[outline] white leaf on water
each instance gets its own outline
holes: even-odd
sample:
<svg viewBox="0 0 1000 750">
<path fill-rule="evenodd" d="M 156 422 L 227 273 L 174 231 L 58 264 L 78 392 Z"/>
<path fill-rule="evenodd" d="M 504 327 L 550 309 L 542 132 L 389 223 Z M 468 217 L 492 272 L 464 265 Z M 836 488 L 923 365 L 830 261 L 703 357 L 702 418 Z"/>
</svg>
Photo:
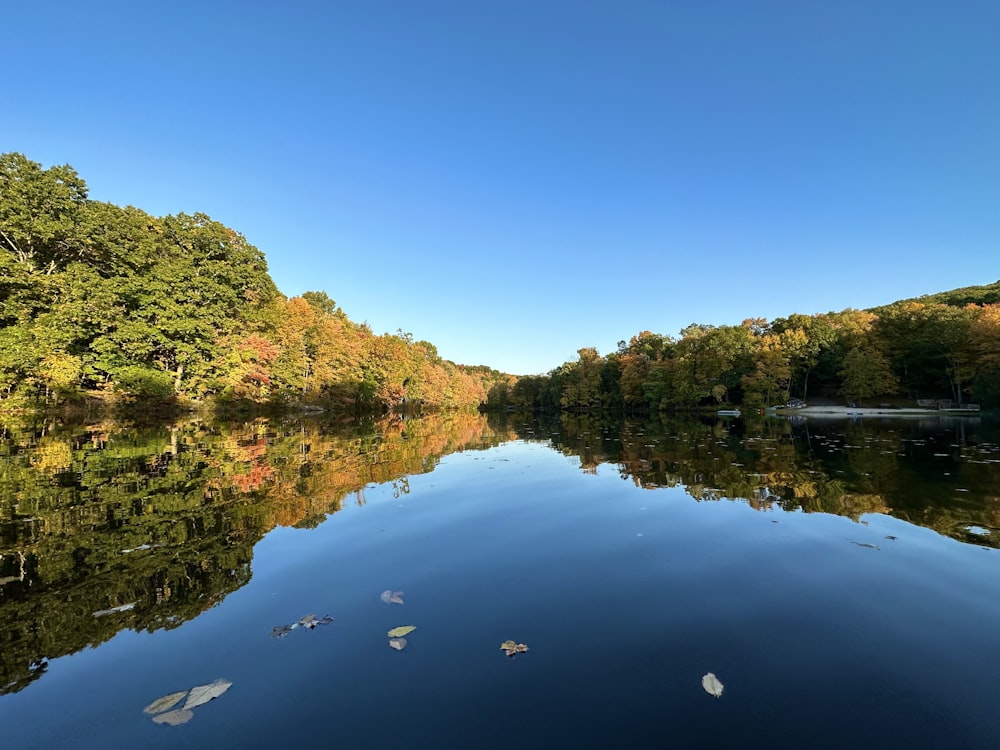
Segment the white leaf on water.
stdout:
<svg viewBox="0 0 1000 750">
<path fill-rule="evenodd" d="M 404 649 L 408 641 L 404 638 L 393 638 L 389 640 L 389 646 L 394 649 L 400 651 Z"/>
<path fill-rule="evenodd" d="M 384 603 L 391 604 L 389 603 L 404 604 L 402 597 L 405 592 L 399 591 L 385 590 L 380 595 L 380 600 Z"/>
<path fill-rule="evenodd" d="M 165 724 L 171 726 L 175 726 L 183 724 L 189 721 L 193 716 L 193 712 L 187 709 L 180 709 L 171 711 L 154 716 L 152 720 L 158 724 Z"/>
<path fill-rule="evenodd" d="M 717 698 L 721 697 L 724 689 L 724 686 L 714 673 L 708 672 L 702 679 L 702 685 L 705 691 Z"/>
<path fill-rule="evenodd" d="M 143 712 L 147 714 L 158 714 L 172 708 L 182 699 L 188 694 L 187 690 L 169 694 L 155 700 L 144 708 Z"/>
<path fill-rule="evenodd" d="M 183 707 L 186 710 L 202 705 L 225 693 L 233 683 L 223 679 L 218 679 L 212 683 L 192 688 L 189 693 L 188 698 Z"/>
</svg>

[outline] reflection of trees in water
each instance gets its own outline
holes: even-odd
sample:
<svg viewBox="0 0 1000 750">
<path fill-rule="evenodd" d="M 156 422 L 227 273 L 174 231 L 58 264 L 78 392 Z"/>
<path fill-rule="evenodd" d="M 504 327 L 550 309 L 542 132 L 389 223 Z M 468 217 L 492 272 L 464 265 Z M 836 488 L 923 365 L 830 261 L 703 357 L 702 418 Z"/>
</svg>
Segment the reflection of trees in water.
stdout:
<svg viewBox="0 0 1000 750">
<path fill-rule="evenodd" d="M 0 692 L 17 691 L 45 672 L 46 660 L 107 640 L 121 629 L 152 630 L 174 627 L 194 617 L 250 580 L 253 547 L 274 525 L 313 527 L 348 502 L 363 504 L 365 486 L 388 483 L 399 497 L 409 492 L 408 475 L 432 471 L 444 455 L 469 448 L 485 448 L 513 438 L 548 442 L 557 450 L 580 459 L 581 469 L 592 473 L 604 462 L 616 465 L 621 475 L 643 488 L 681 486 L 697 500 L 740 499 L 759 511 L 777 508 L 833 513 L 857 519 L 864 513 L 884 512 L 964 541 L 998 545 L 997 536 L 975 537 L 966 527 L 1000 528 L 1000 453 L 994 437 L 981 428 L 946 424 L 752 421 L 680 420 L 623 420 L 595 414 L 528 419 L 518 415 L 449 414 L 410 420 L 396 417 L 362 424 L 288 419 L 221 425 L 194 420 L 163 427 L 135 428 L 108 423 L 72 428 L 50 423 L 0 429 Z"/>
<path fill-rule="evenodd" d="M 44 672 L 45 660 L 105 641 L 121 629 L 151 630 L 174 627 L 192 618 L 250 580 L 254 544 L 276 525 L 314 526 L 352 497 L 362 504 L 366 484 L 392 482 L 400 495 L 409 492 L 407 475 L 432 471 L 442 456 L 461 449 L 490 447 L 508 438 L 476 414 L 457 413 L 413 420 L 394 418 L 346 426 L 315 420 L 258 420 L 234 426 L 192 421 L 169 426 L 138 429 L 109 423 L 89 426 L 7 426 L 0 435 L 0 656 L 0 693 L 19 690 Z"/>
<path fill-rule="evenodd" d="M 614 420 L 607 417 L 562 415 L 558 421 L 542 419 L 531 425 L 531 435 L 523 424 L 515 427 L 524 439 L 547 439 L 564 454 L 580 457 L 582 471 L 592 472 L 602 463 L 616 464 L 621 475 L 643 488 L 682 486 L 696 500 L 740 499 L 759 511 L 777 508 L 836 514 L 859 520 L 865 513 L 885 513 L 963 541 L 1000 547 L 1000 499 L 995 488 L 1000 486 L 1000 452 L 995 437 L 976 422 L 943 420 L 928 424 L 898 420 L 829 422 L 769 420 L 724 422 L 713 419 L 678 419 Z M 992 536 L 970 535 L 969 525 L 995 530 Z"/>
</svg>

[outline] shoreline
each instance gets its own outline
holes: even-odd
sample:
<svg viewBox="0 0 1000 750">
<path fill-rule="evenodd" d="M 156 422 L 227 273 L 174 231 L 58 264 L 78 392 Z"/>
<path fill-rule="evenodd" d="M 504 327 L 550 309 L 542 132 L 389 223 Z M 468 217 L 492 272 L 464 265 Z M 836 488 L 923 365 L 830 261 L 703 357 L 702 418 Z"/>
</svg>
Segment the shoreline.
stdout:
<svg viewBox="0 0 1000 750">
<path fill-rule="evenodd" d="M 832 406 L 808 406 L 800 408 L 780 407 L 767 410 L 767 412 L 784 416 L 796 415 L 811 416 L 847 416 L 851 417 L 860 416 L 907 417 L 945 416 L 970 417 L 977 417 L 981 415 L 978 410 L 960 409 L 931 409 L 915 407 L 909 408 L 863 407 Z"/>
</svg>

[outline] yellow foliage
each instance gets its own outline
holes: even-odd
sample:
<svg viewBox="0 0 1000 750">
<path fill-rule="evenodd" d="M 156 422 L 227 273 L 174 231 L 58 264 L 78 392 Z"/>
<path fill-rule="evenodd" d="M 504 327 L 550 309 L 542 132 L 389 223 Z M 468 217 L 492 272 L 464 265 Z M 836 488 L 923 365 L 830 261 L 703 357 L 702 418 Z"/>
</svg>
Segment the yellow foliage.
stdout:
<svg viewBox="0 0 1000 750">
<path fill-rule="evenodd" d="M 793 493 L 796 498 L 812 498 L 818 496 L 818 490 L 817 485 L 813 482 L 804 482 L 791 487 Z"/>
<path fill-rule="evenodd" d="M 32 466 L 42 472 L 51 475 L 67 471 L 72 466 L 72 454 L 70 446 L 65 440 L 46 437 L 42 437 L 37 448 L 32 454 L 31 459 Z"/>
</svg>

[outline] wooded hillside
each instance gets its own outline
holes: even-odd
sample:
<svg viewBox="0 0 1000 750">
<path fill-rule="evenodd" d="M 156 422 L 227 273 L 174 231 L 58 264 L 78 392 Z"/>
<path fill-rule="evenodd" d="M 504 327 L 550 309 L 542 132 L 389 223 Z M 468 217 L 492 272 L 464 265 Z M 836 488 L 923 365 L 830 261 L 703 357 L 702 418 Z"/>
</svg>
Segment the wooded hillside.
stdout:
<svg viewBox="0 0 1000 750">
<path fill-rule="evenodd" d="M 483 366 L 463 366 L 440 358 L 434 345 L 403 333 L 380 335 L 351 320 L 323 290 L 287 299 L 269 277 L 264 254 L 235 231 L 202 214 L 154 217 L 139 209 L 90 200 L 85 181 L 68 165 L 45 168 L 17 153 L 0 154 L 0 407 L 36 402 L 51 406 L 91 397 L 115 401 L 227 401 L 377 411 L 405 406 L 440 408 L 487 406 L 500 409 L 645 411 L 703 408 L 732 404 L 760 407 L 818 395 L 857 403 L 869 399 L 940 399 L 1000 407 L 1000 283 L 954 290 L 871 309 L 789 316 L 769 322 L 756 317 L 731 326 L 690 325 L 676 338 L 643 330 L 604 357 L 591 347 L 544 376 L 514 377 Z"/>
<path fill-rule="evenodd" d="M 18 153 L 0 154 L 0 403 L 40 402 L 51 405 L 93 396 L 129 400 L 241 400 L 259 403 L 318 404 L 348 409 L 383 410 L 405 403 L 433 407 L 476 407 L 502 374 L 483 366 L 464 367 L 441 358 L 433 345 L 402 333 L 377 335 L 365 324 L 353 323 L 325 292 L 311 292 L 288 299 L 278 291 L 269 275 L 264 255 L 237 232 L 202 214 L 154 217 L 139 209 L 90 200 L 85 182 L 69 165 L 45 168 Z"/>
<path fill-rule="evenodd" d="M 694 324 L 683 330 L 679 339 L 646 330 L 619 344 L 617 351 L 602 357 L 594 348 L 580 348 L 577 360 L 563 364 L 545 376 L 523 378 L 498 384 L 490 393 L 490 403 L 500 408 L 583 411 L 606 408 L 643 411 L 707 408 L 732 404 L 756 408 L 819 396 L 845 403 L 878 399 L 915 405 L 918 400 L 950 401 L 956 407 L 973 402 L 992 408 L 1000 406 L 1000 286 L 1000 282 L 986 286 L 971 287 L 867 310 L 847 310 L 814 315 L 795 314 L 772 321 L 752 317 L 737 325 L 716 327 Z"/>
</svg>

